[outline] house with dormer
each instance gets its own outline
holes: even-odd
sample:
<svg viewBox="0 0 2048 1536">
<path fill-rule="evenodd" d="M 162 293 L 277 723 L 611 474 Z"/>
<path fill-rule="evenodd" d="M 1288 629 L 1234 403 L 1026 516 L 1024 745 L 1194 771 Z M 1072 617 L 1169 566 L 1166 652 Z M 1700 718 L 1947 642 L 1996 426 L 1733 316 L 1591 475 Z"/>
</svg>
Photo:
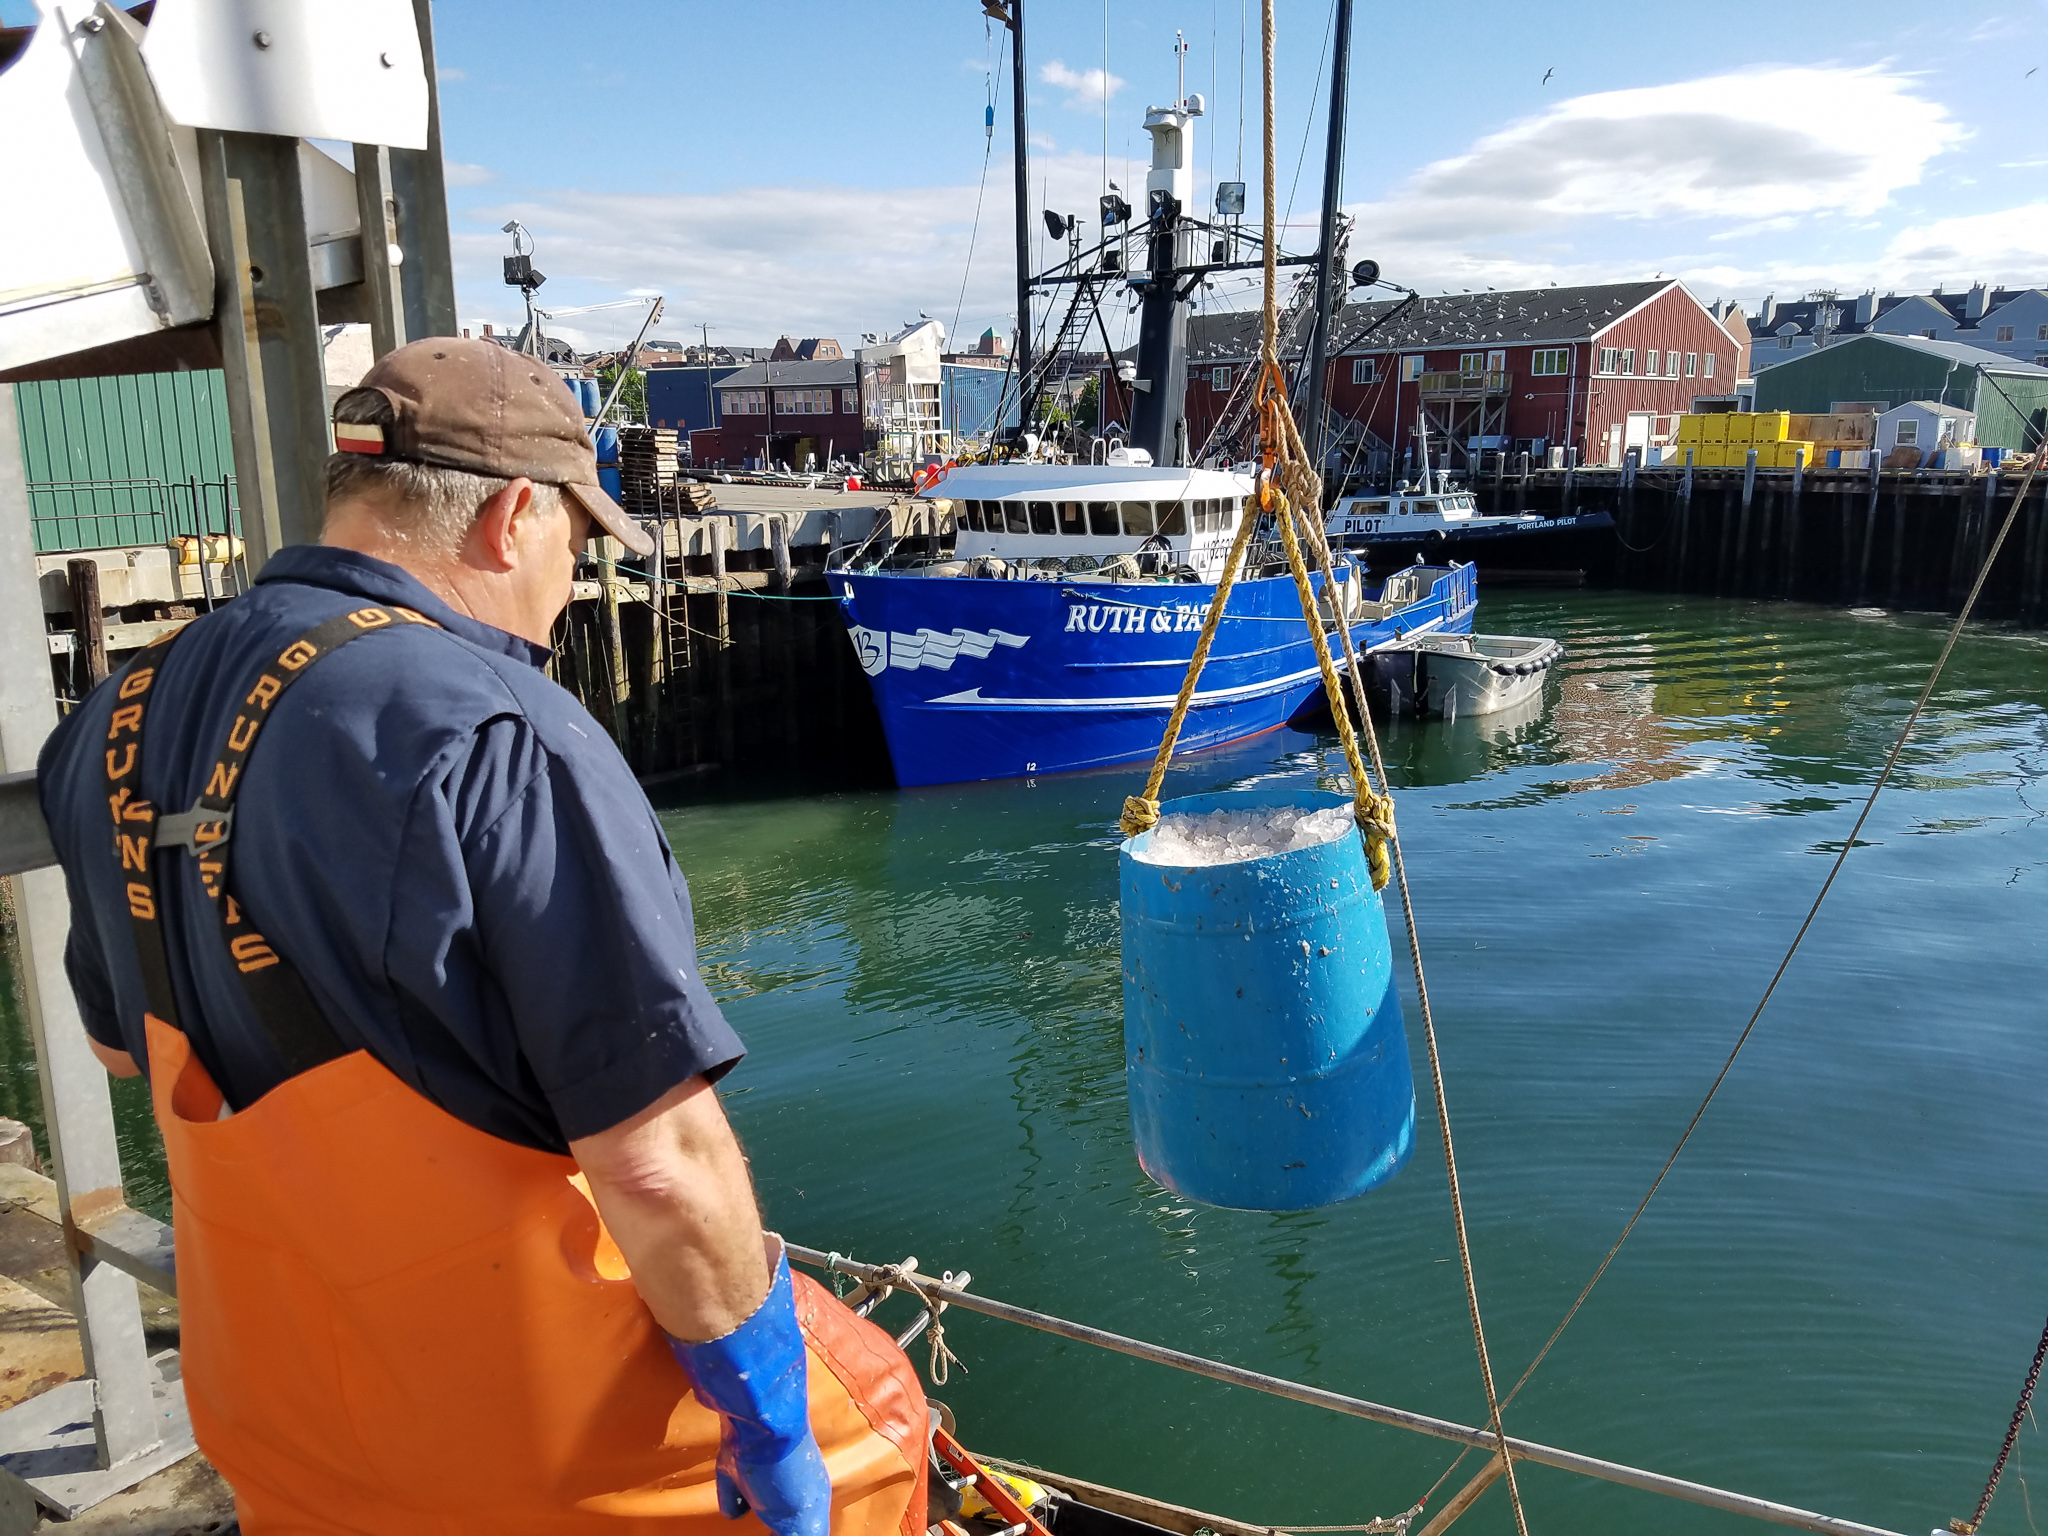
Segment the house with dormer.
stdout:
<svg viewBox="0 0 2048 1536">
<path fill-rule="evenodd" d="M 1769 295 L 1749 321 L 1753 372 L 1759 372 L 1859 334 L 1903 336 L 1967 346 L 2020 363 L 2048 366 L 2048 291 L 2040 287 L 1997 289 L 1978 283 L 1963 291 L 1878 295 L 1874 289 L 1852 296 L 1813 295 L 1784 303 Z"/>
</svg>

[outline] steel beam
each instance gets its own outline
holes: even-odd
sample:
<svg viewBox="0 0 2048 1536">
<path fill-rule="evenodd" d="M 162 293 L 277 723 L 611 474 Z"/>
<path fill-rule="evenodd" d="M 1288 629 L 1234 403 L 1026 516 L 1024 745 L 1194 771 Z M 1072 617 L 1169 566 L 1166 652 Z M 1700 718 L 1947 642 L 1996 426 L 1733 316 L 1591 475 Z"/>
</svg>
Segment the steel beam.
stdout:
<svg viewBox="0 0 2048 1536">
<path fill-rule="evenodd" d="M 431 336 L 454 336 L 458 332 L 442 153 L 441 125 L 430 0 L 413 0 L 429 97 L 427 144 L 423 150 L 390 150 L 391 179 L 397 214 L 398 242 L 404 255 L 399 269 L 403 303 L 405 337 L 415 340 Z"/>
<path fill-rule="evenodd" d="M 67 1227 L 126 1207 L 107 1076 L 90 1049 L 63 967 L 70 913 L 62 872 L 45 867 L 12 876 L 23 989 L 37 1062 L 60 1212 Z M 162 1454 L 165 1417 L 156 1395 L 160 1382 L 146 1354 L 135 1278 L 67 1244 L 92 1410 L 91 1470 L 115 1472 L 110 1486 L 95 1485 L 102 1497 L 147 1475 L 149 1467 L 124 1484 L 121 1476 Z M 35 570 L 32 526 L 13 387 L 0 384 L 0 774 L 29 771 L 58 720 Z M 14 1412 L 0 1416 L 0 1453 L 37 1454 L 46 1449 L 44 1432 Z M 68 1454 L 74 1471 L 78 1453 L 75 1444 Z"/>
<path fill-rule="evenodd" d="M 364 287 L 374 358 L 380 358 L 407 341 L 402 286 L 392 261 L 393 253 L 403 256 L 398 231 L 398 206 L 392 188 L 391 151 L 384 146 L 354 145 L 355 180 L 359 215 Z"/>
</svg>

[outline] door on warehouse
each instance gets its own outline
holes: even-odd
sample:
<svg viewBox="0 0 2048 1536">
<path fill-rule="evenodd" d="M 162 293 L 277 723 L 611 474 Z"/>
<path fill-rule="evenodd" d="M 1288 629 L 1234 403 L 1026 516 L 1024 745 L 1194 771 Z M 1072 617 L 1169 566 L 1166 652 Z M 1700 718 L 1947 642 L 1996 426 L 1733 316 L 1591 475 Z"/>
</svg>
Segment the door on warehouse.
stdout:
<svg viewBox="0 0 2048 1536">
<path fill-rule="evenodd" d="M 1628 449 L 1637 449 L 1637 463 L 1647 462 L 1647 450 L 1652 437 L 1657 413 L 1632 411 L 1627 414 L 1621 458 L 1625 460 Z"/>
</svg>

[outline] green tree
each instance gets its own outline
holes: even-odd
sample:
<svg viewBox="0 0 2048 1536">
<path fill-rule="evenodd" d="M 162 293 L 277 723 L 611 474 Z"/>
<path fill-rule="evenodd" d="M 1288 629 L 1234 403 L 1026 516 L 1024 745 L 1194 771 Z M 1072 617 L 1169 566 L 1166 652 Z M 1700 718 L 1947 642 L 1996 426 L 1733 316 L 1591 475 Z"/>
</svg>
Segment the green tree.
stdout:
<svg viewBox="0 0 2048 1536">
<path fill-rule="evenodd" d="M 645 423 L 647 419 L 646 384 L 644 370 L 628 369 L 625 383 L 607 419 L 614 423 Z M 620 367 L 615 364 L 599 370 L 600 394 L 608 398 Z"/>
<path fill-rule="evenodd" d="M 1090 377 L 1086 382 L 1074 406 L 1073 417 L 1076 424 L 1091 432 L 1097 430 L 1099 417 L 1099 387 L 1097 379 Z"/>
</svg>

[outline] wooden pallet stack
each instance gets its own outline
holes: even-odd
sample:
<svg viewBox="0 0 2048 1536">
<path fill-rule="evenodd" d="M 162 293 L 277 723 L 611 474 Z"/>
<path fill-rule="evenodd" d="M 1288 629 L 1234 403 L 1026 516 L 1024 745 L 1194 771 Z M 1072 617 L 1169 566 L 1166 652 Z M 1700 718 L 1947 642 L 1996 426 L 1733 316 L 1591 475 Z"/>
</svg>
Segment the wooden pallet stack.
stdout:
<svg viewBox="0 0 2048 1536">
<path fill-rule="evenodd" d="M 671 488 L 677 485 L 677 460 L 678 434 L 676 430 L 643 426 L 621 426 L 620 431 L 620 457 L 623 500 L 626 510 L 637 515 L 653 515 L 672 495 Z"/>
</svg>

